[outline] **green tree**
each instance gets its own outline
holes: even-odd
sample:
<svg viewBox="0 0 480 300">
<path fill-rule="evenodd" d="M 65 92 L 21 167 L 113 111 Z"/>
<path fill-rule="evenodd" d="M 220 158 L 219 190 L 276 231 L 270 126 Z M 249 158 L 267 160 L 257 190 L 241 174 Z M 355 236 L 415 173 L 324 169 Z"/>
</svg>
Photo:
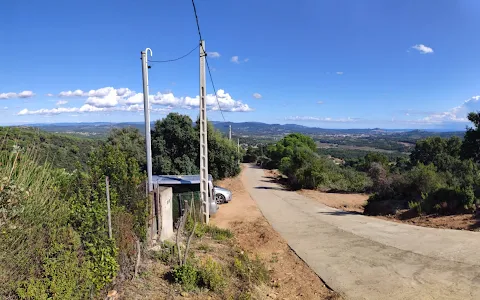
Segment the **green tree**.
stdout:
<svg viewBox="0 0 480 300">
<path fill-rule="evenodd" d="M 241 157 L 241 153 L 238 153 L 237 146 L 230 140 L 224 137 L 219 130 L 215 129 L 212 123 L 208 122 L 207 127 L 208 154 L 209 162 L 209 173 L 216 179 L 221 179 L 234 176 L 240 173 L 240 167 L 238 163 Z M 195 128 L 197 136 L 199 136 L 199 120 L 197 120 L 197 124 Z M 197 156 L 196 162 L 198 166 L 201 158 Z"/>
<path fill-rule="evenodd" d="M 453 160 L 460 158 L 461 140 L 455 136 L 448 139 L 446 139 L 439 137 L 430 137 L 423 140 L 417 141 L 416 145 L 410 156 L 411 163 L 413 166 L 421 163 L 425 165 L 433 163 L 441 171 L 447 170 L 451 167 Z"/>
<path fill-rule="evenodd" d="M 200 171 L 196 163 L 199 149 L 198 143 L 199 137 L 192 125 L 192 120 L 188 116 L 175 113 L 171 113 L 163 119 L 156 121 L 154 129 L 152 132 L 152 165 L 153 173 L 158 174 L 169 174 L 173 175 L 190 174 L 195 174 Z"/>
<path fill-rule="evenodd" d="M 470 127 L 466 130 L 461 148 L 461 154 L 462 158 L 466 159 L 471 158 L 476 162 L 480 162 L 480 112 L 472 112 L 468 114 L 468 120 L 473 123 L 474 127 Z"/>
<path fill-rule="evenodd" d="M 295 148 L 301 147 L 305 147 L 314 152 L 316 151 L 316 144 L 312 138 L 302 134 L 298 133 L 293 133 L 286 136 L 276 143 L 268 146 L 267 149 L 267 155 L 272 161 L 274 167 L 278 167 L 283 157 L 290 157 L 293 155 Z"/>
<path fill-rule="evenodd" d="M 113 128 L 109 133 L 107 137 L 107 143 L 117 148 L 124 153 L 125 153 L 128 158 L 134 158 L 142 170 L 146 170 L 145 138 L 140 132 L 137 128 L 131 127 L 127 127 L 123 128 Z"/>
<path fill-rule="evenodd" d="M 174 175 L 189 174 L 199 174 L 199 125 L 194 127 L 190 117 L 171 112 L 167 117 L 156 122 L 154 131 L 152 133 L 152 142 L 153 172 L 156 174 L 170 174 Z M 209 122 L 207 126 L 208 138 L 209 173 L 216 179 L 220 179 L 237 175 L 240 171 L 238 163 L 241 157 L 241 153 L 238 153 L 237 146 L 231 141 L 227 139 Z"/>
<path fill-rule="evenodd" d="M 243 162 L 248 163 L 256 162 L 258 158 L 259 158 L 261 154 L 259 149 L 258 148 L 254 148 L 250 146 L 249 146 L 244 156 L 243 157 Z"/>
</svg>

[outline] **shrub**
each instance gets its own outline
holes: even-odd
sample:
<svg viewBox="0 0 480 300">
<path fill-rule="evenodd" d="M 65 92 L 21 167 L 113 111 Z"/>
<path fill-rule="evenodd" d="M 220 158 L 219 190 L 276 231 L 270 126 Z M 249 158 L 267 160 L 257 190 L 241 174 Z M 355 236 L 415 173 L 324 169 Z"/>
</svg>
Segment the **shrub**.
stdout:
<svg viewBox="0 0 480 300">
<path fill-rule="evenodd" d="M 442 188 L 428 195 L 423 203 L 423 207 L 426 212 L 430 213 L 434 212 L 442 214 L 450 214 L 472 210 L 474 209 L 475 202 L 476 200 L 473 189 L 470 186 L 465 188 Z"/>
<path fill-rule="evenodd" d="M 136 263 L 137 254 L 136 241 L 137 239 L 133 230 L 134 217 L 129 213 L 123 210 L 117 209 L 112 212 L 112 225 L 113 237 L 115 241 L 115 245 L 118 250 L 116 259 L 119 265 L 119 272 L 118 277 L 122 277 L 119 279 L 131 278 L 131 276 L 134 272 L 134 268 Z"/>
<path fill-rule="evenodd" d="M 193 264 L 191 262 L 187 262 L 187 263 L 181 266 L 177 266 L 173 268 L 172 274 L 175 282 L 181 284 L 183 288 L 187 291 L 191 291 L 197 288 L 199 283 L 199 271 L 197 267 Z"/>
<path fill-rule="evenodd" d="M 416 212 L 419 216 L 422 212 L 421 202 L 417 202 L 412 201 L 408 202 L 408 205 L 409 209 L 416 211 Z"/>
<path fill-rule="evenodd" d="M 176 245 L 172 242 L 171 242 L 167 240 L 162 243 L 160 251 L 154 252 L 154 257 L 160 260 L 165 263 L 170 264 L 174 262 L 177 258 L 178 252 Z"/>
<path fill-rule="evenodd" d="M 0 298 L 43 299 L 55 297 L 62 299 L 85 299 L 92 284 L 89 262 L 84 259 L 84 253 L 82 249 L 79 234 L 69 226 L 68 221 L 70 215 L 67 202 L 62 199 L 59 191 L 63 189 L 60 185 L 67 175 L 63 172 L 54 172 L 47 166 L 39 166 L 35 160 L 34 153 L 28 151 L 9 153 L 4 151 L 0 155 L 0 179 L 0 213 L 2 217 L 0 221 Z"/>
<path fill-rule="evenodd" d="M 237 275 L 241 279 L 251 284 L 258 285 L 264 283 L 268 281 L 270 277 L 268 271 L 262 261 L 257 257 L 253 260 L 249 258 L 248 254 L 244 253 L 241 253 L 234 258 L 233 273 Z"/>
<path fill-rule="evenodd" d="M 202 284 L 209 289 L 215 292 L 221 291 L 225 288 L 226 284 L 225 275 L 223 271 L 222 267 L 219 263 L 208 257 L 200 266 L 199 274 L 201 283 Z"/>
<path fill-rule="evenodd" d="M 215 240 L 221 241 L 233 238 L 233 233 L 228 229 L 220 228 L 214 225 L 209 224 L 209 225 L 202 223 L 197 223 L 195 230 L 195 236 L 200 238 L 206 235 L 210 236 Z M 185 225 L 185 230 L 190 233 L 192 229 L 193 231 L 194 223 L 193 219 L 189 216 Z"/>
</svg>

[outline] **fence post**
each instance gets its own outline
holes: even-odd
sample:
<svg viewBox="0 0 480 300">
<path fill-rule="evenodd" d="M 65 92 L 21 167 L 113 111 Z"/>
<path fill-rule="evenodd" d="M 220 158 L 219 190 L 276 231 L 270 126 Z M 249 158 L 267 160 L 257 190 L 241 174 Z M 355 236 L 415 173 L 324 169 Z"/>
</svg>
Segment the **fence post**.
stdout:
<svg viewBox="0 0 480 300">
<path fill-rule="evenodd" d="M 109 178 L 110 177 L 106 176 L 106 188 L 107 206 L 107 211 L 108 227 L 108 231 L 109 237 L 111 240 L 112 236 L 112 232 L 111 217 L 110 199 L 109 186 Z"/>
</svg>

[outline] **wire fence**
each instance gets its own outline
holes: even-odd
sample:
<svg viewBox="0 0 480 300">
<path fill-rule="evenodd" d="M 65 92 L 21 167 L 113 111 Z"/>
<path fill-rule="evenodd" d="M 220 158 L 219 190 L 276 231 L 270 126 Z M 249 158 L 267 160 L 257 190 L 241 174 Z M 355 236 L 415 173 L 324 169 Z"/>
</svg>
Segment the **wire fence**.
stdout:
<svg viewBox="0 0 480 300">
<path fill-rule="evenodd" d="M 182 216 L 185 210 L 185 203 L 186 201 L 191 208 L 191 213 L 196 215 L 196 220 L 202 220 L 202 208 L 201 210 L 202 205 L 201 200 L 200 191 L 174 191 L 173 196 L 172 210 L 173 212 L 173 221 L 175 225 L 181 216 Z"/>
</svg>

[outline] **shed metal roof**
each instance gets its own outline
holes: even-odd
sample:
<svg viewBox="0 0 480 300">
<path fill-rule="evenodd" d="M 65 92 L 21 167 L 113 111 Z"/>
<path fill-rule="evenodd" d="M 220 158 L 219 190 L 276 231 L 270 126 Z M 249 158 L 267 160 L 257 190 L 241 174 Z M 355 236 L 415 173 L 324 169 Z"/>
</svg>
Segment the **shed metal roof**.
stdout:
<svg viewBox="0 0 480 300">
<path fill-rule="evenodd" d="M 152 182 L 153 184 L 162 185 L 183 185 L 196 184 L 200 184 L 200 176 L 199 174 L 197 175 L 153 175 L 152 178 Z M 213 177 L 209 173 L 209 181 L 213 181 Z"/>
</svg>

